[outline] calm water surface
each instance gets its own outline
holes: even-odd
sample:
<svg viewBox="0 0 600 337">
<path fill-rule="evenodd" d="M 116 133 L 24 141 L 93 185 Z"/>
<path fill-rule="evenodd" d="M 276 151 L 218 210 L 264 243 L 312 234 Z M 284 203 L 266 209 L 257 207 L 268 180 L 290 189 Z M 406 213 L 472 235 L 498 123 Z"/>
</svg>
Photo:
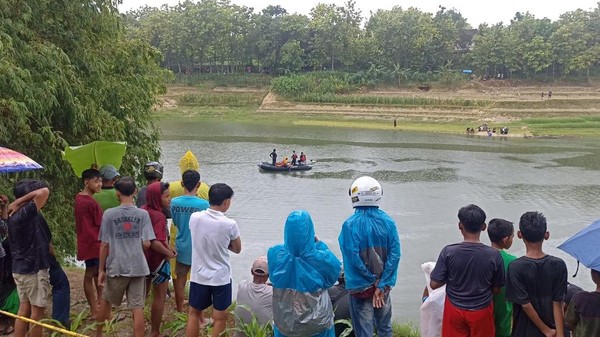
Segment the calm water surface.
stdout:
<svg viewBox="0 0 600 337">
<path fill-rule="evenodd" d="M 234 283 L 250 277 L 250 266 L 255 257 L 266 254 L 268 248 L 283 241 L 283 225 L 288 214 L 294 209 L 306 209 L 312 215 L 317 235 L 341 258 L 337 237 L 342 223 L 352 212 L 347 188 L 355 178 L 368 174 L 379 180 L 383 187 L 384 197 L 381 207 L 396 221 L 402 244 L 402 254 L 397 284 L 392 293 L 394 318 L 401 322 L 418 322 L 421 295 L 425 282 L 419 264 L 428 261 L 435 261 L 438 253 L 444 245 L 462 240 L 457 224 L 457 210 L 468 203 L 478 204 L 487 212 L 488 220 L 500 216 L 516 223 L 523 212 L 533 210 L 541 211 L 547 216 L 551 237 L 544 246 L 547 252 L 565 259 L 571 276 L 574 272 L 577 262 L 555 247 L 600 216 L 600 142 L 596 139 L 526 139 L 416 133 L 391 130 L 366 130 L 320 127 L 281 126 L 224 122 L 192 121 L 163 121 L 161 142 L 167 182 L 179 179 L 178 161 L 187 149 L 191 149 L 200 160 L 202 180 L 210 184 L 220 182 L 228 183 L 236 191 L 228 215 L 239 222 L 243 246 L 242 254 L 232 256 Z M 295 173 L 264 173 L 256 165 L 261 161 L 268 161 L 273 147 L 282 156 L 303 150 L 310 160 L 317 161 L 312 171 Z M 593 288 L 588 269 L 581 268 L 578 276 L 569 280 L 588 289 Z M 516 239 L 510 253 L 519 256 L 526 251 L 522 243 Z M 481 241 L 490 243 L 485 232 Z"/>
</svg>

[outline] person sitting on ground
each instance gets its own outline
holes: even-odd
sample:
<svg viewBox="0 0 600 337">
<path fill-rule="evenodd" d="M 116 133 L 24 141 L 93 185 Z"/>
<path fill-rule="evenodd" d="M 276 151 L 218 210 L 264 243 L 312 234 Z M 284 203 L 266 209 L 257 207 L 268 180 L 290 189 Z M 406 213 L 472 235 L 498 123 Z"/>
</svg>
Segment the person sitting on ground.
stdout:
<svg viewBox="0 0 600 337">
<path fill-rule="evenodd" d="M 514 234 L 514 228 L 513 223 L 504 219 L 492 219 L 489 223 L 487 231 L 491 242 L 491 246 L 499 251 L 502 257 L 505 274 L 510 263 L 516 259 L 516 257 L 504 251 L 512 246 Z M 493 298 L 494 308 L 494 318 L 496 333 L 496 337 L 508 337 L 511 335 L 512 323 L 512 314 L 513 308 L 512 303 L 507 301 L 505 295 L 505 287 L 502 287 L 499 293 L 494 294 Z"/>
<path fill-rule="evenodd" d="M 17 315 L 23 317 L 38 321 L 43 318 L 48 296 L 50 292 L 50 277 L 49 273 L 50 263 L 48 256 L 50 250 L 49 241 L 35 220 L 41 210 L 47 203 L 49 196 L 49 189 L 44 181 L 27 179 L 16 183 L 14 194 L 17 199 L 8 206 L 8 237 L 12 255 L 12 272 L 16 285 L 20 302 Z M 38 325 L 29 326 L 29 323 L 17 318 L 15 325 L 14 337 L 25 337 L 28 333 L 29 337 L 42 337 L 42 327 Z M 20 195 L 20 187 L 24 183 L 30 192 L 24 195 Z"/>
<path fill-rule="evenodd" d="M 102 217 L 102 210 L 99 204 L 92 196 L 101 190 L 102 181 L 100 172 L 95 169 L 87 169 L 82 172 L 82 176 L 84 187 L 82 191 L 76 195 L 74 208 L 77 242 L 77 260 L 85 262 L 85 271 L 83 281 L 83 288 L 90 310 L 91 318 L 96 320 L 96 315 L 101 297 L 102 291 L 97 284 L 100 243 L 98 239 Z"/>
<path fill-rule="evenodd" d="M 351 321 L 350 304 L 350 292 L 346 288 L 345 278 L 343 268 L 342 268 L 336 284 L 330 288 L 328 290 L 334 312 L 334 318 L 335 326 L 335 336 L 338 337 L 348 328 L 347 324 L 340 322 L 340 320 L 344 320 Z M 346 336 L 351 337 L 355 337 L 354 331 L 352 331 Z"/>
<path fill-rule="evenodd" d="M 103 212 L 107 209 L 119 206 L 120 203 L 116 195 L 116 191 L 114 188 L 114 184 L 117 180 L 119 178 L 120 174 L 116 168 L 112 165 L 103 165 L 99 170 L 101 175 L 102 181 L 102 185 L 101 190 L 93 195 L 93 198 L 97 201 L 101 208 Z"/>
<path fill-rule="evenodd" d="M 284 243 L 271 247 L 268 251 L 268 265 L 273 286 L 274 337 L 297 336 L 306 336 L 333 337 L 335 333 L 333 308 L 327 290 L 335 284 L 341 269 L 341 263 L 325 244 L 316 237 L 313 223 L 308 211 L 297 210 L 288 215 L 284 228 Z"/>
<path fill-rule="evenodd" d="M 160 182 L 163 176 L 164 168 L 162 164 L 156 161 L 152 161 L 145 164 L 144 170 L 144 176 L 147 182 L 146 186 L 141 187 L 137 194 L 136 203 L 136 207 L 140 208 L 146 204 L 146 194 L 147 186 L 155 182 Z M 167 214 L 167 217 L 170 218 L 170 214 Z"/>
<path fill-rule="evenodd" d="M 564 320 L 574 333 L 575 336 L 600 336 L 600 271 L 591 268 L 591 277 L 596 286 L 595 291 L 589 292 L 580 292 L 574 295 L 569 306 Z"/>
<path fill-rule="evenodd" d="M 263 256 L 256 259 L 253 263 L 251 269 L 251 273 L 253 277 L 252 281 L 244 280 L 239 283 L 237 292 L 235 313 L 236 319 L 236 328 L 235 337 L 244 337 L 248 336 L 244 332 L 244 325 L 249 325 L 253 320 L 254 316 L 258 324 L 263 326 L 272 323 L 273 315 L 273 304 L 272 299 L 273 293 L 273 289 L 271 285 L 267 283 L 269 276 L 269 272 L 267 258 Z"/>
<path fill-rule="evenodd" d="M 105 321 L 109 316 L 112 304 L 119 307 L 126 293 L 128 308 L 132 310 L 134 337 L 143 337 L 145 326 L 143 311 L 145 299 L 145 289 L 146 277 L 150 272 L 145 256 L 144 251 L 150 248 L 151 242 L 155 238 L 150 217 L 147 211 L 135 207 L 134 197 L 137 190 L 133 177 L 122 177 L 115 185 L 121 204 L 117 207 L 109 209 L 103 214 L 99 238 L 101 242 L 99 258 L 99 265 L 98 284 L 103 290 L 102 300 L 98 312 L 96 323 L 96 337 L 102 337 Z"/>
<path fill-rule="evenodd" d="M 167 233 L 167 219 L 163 211 L 164 208 L 170 207 L 169 183 L 156 182 L 148 185 L 146 197 L 147 204 L 142 207 L 149 214 L 154 234 L 156 239 L 151 241 L 151 248 L 145 252 L 149 270 L 152 272 L 146 281 L 146 298 L 151 288 L 153 291 L 153 301 L 151 309 L 151 328 L 150 337 L 156 337 L 160 336 L 160 326 L 162 321 L 165 299 L 170 277 L 170 268 L 169 259 L 176 257 L 175 250 L 171 250 L 168 244 Z"/>
</svg>

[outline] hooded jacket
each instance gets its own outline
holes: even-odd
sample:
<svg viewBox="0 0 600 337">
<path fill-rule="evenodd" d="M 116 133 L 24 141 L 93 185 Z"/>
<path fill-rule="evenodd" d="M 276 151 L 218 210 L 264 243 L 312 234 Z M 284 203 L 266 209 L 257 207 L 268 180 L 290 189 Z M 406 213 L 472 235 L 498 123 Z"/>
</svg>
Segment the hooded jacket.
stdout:
<svg viewBox="0 0 600 337">
<path fill-rule="evenodd" d="M 346 287 L 352 294 L 364 291 L 372 287 L 377 280 L 379 280 L 378 287 L 383 291 L 388 287 L 393 287 L 396 283 L 398 267 L 401 255 L 400 242 L 395 222 L 383 211 L 376 207 L 356 207 L 354 214 L 345 221 L 338 239 L 343 258 Z"/>
<path fill-rule="evenodd" d="M 154 182 L 147 187 L 146 204 L 141 207 L 148 212 L 151 220 L 156 239 L 168 248 L 167 239 L 167 220 L 163 211 L 161 187 L 161 182 Z M 153 272 L 158 268 L 160 264 L 165 257 L 152 249 L 148 249 L 146 252 L 146 257 L 150 271 Z"/>
<path fill-rule="evenodd" d="M 198 171 L 200 167 L 198 160 L 192 152 L 189 149 L 180 160 L 179 165 L 181 174 L 188 170 L 194 170 Z M 169 186 L 171 197 L 174 198 L 183 195 L 185 191 L 181 183 L 181 180 L 176 180 L 178 181 L 171 182 Z M 208 201 L 208 197 L 209 185 L 204 182 L 202 182 L 197 192 L 197 196 Z"/>
<path fill-rule="evenodd" d="M 318 336 L 334 336 L 334 317 L 332 305 L 327 291 L 337 280 L 341 267 L 341 263 L 322 241 L 315 242 L 315 233 L 313 223 L 308 211 L 293 211 L 286 220 L 284 231 L 284 243 L 270 248 L 268 252 L 268 261 L 270 276 L 273 286 L 273 307 L 275 330 L 275 336 L 297 337 Z"/>
</svg>

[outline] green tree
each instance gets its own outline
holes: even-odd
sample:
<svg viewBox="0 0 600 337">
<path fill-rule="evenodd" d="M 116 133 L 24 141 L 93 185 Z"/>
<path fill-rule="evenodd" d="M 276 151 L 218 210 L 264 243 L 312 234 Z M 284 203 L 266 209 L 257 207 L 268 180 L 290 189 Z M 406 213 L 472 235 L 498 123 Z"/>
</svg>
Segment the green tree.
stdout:
<svg viewBox="0 0 600 337">
<path fill-rule="evenodd" d="M 45 166 L 44 171 L 34 174 L 50 182 L 52 193 L 49 206 L 44 211 L 52 230 L 57 248 L 65 254 L 72 255 L 75 251 L 73 218 L 72 199 L 79 188 L 78 180 L 67 163 L 63 160 L 61 152 L 67 144 L 80 144 L 95 140 L 118 140 L 129 142 L 121 173 L 136 175 L 142 163 L 159 156 L 158 132 L 149 113 L 156 102 L 155 95 L 164 91 L 164 80 L 167 73 L 159 67 L 160 53 L 141 40 L 131 40 L 125 37 L 121 20 L 114 3 L 82 0 L 60 2 L 37 0 L 22 1 L 5 0 L 0 2 L 0 69 L 0 74 L 4 80 L 0 82 L 0 143 L 24 152 Z M 9 188 L 4 180 L 0 182 L 3 191 Z"/>
</svg>

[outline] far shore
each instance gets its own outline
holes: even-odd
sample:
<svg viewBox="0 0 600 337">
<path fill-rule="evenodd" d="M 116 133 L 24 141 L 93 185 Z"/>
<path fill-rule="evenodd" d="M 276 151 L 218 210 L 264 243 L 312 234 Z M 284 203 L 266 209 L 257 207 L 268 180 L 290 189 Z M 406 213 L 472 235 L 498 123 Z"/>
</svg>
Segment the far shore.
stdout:
<svg viewBox="0 0 600 337">
<path fill-rule="evenodd" d="M 600 137 L 600 86 L 548 86 L 495 86 L 476 83 L 457 90 L 433 89 L 427 92 L 412 88 L 390 88 L 365 91 L 353 96 L 386 97 L 413 97 L 445 100 L 450 99 L 466 100 L 477 103 L 470 106 L 409 106 L 354 104 L 321 104 L 289 101 L 264 88 L 254 88 L 170 85 L 166 94 L 160 98 L 161 104 L 155 109 L 158 118 L 177 119 L 217 120 L 297 125 L 378 129 L 459 134 L 467 134 L 467 128 L 477 129 L 482 123 L 497 130 L 492 137 L 545 138 L 580 137 Z M 468 136 L 489 137 L 486 131 L 476 132 Z M 508 135 L 501 135 L 499 131 L 503 127 L 509 127 Z M 551 98 L 540 93 L 549 91 L 553 93 Z"/>
</svg>

